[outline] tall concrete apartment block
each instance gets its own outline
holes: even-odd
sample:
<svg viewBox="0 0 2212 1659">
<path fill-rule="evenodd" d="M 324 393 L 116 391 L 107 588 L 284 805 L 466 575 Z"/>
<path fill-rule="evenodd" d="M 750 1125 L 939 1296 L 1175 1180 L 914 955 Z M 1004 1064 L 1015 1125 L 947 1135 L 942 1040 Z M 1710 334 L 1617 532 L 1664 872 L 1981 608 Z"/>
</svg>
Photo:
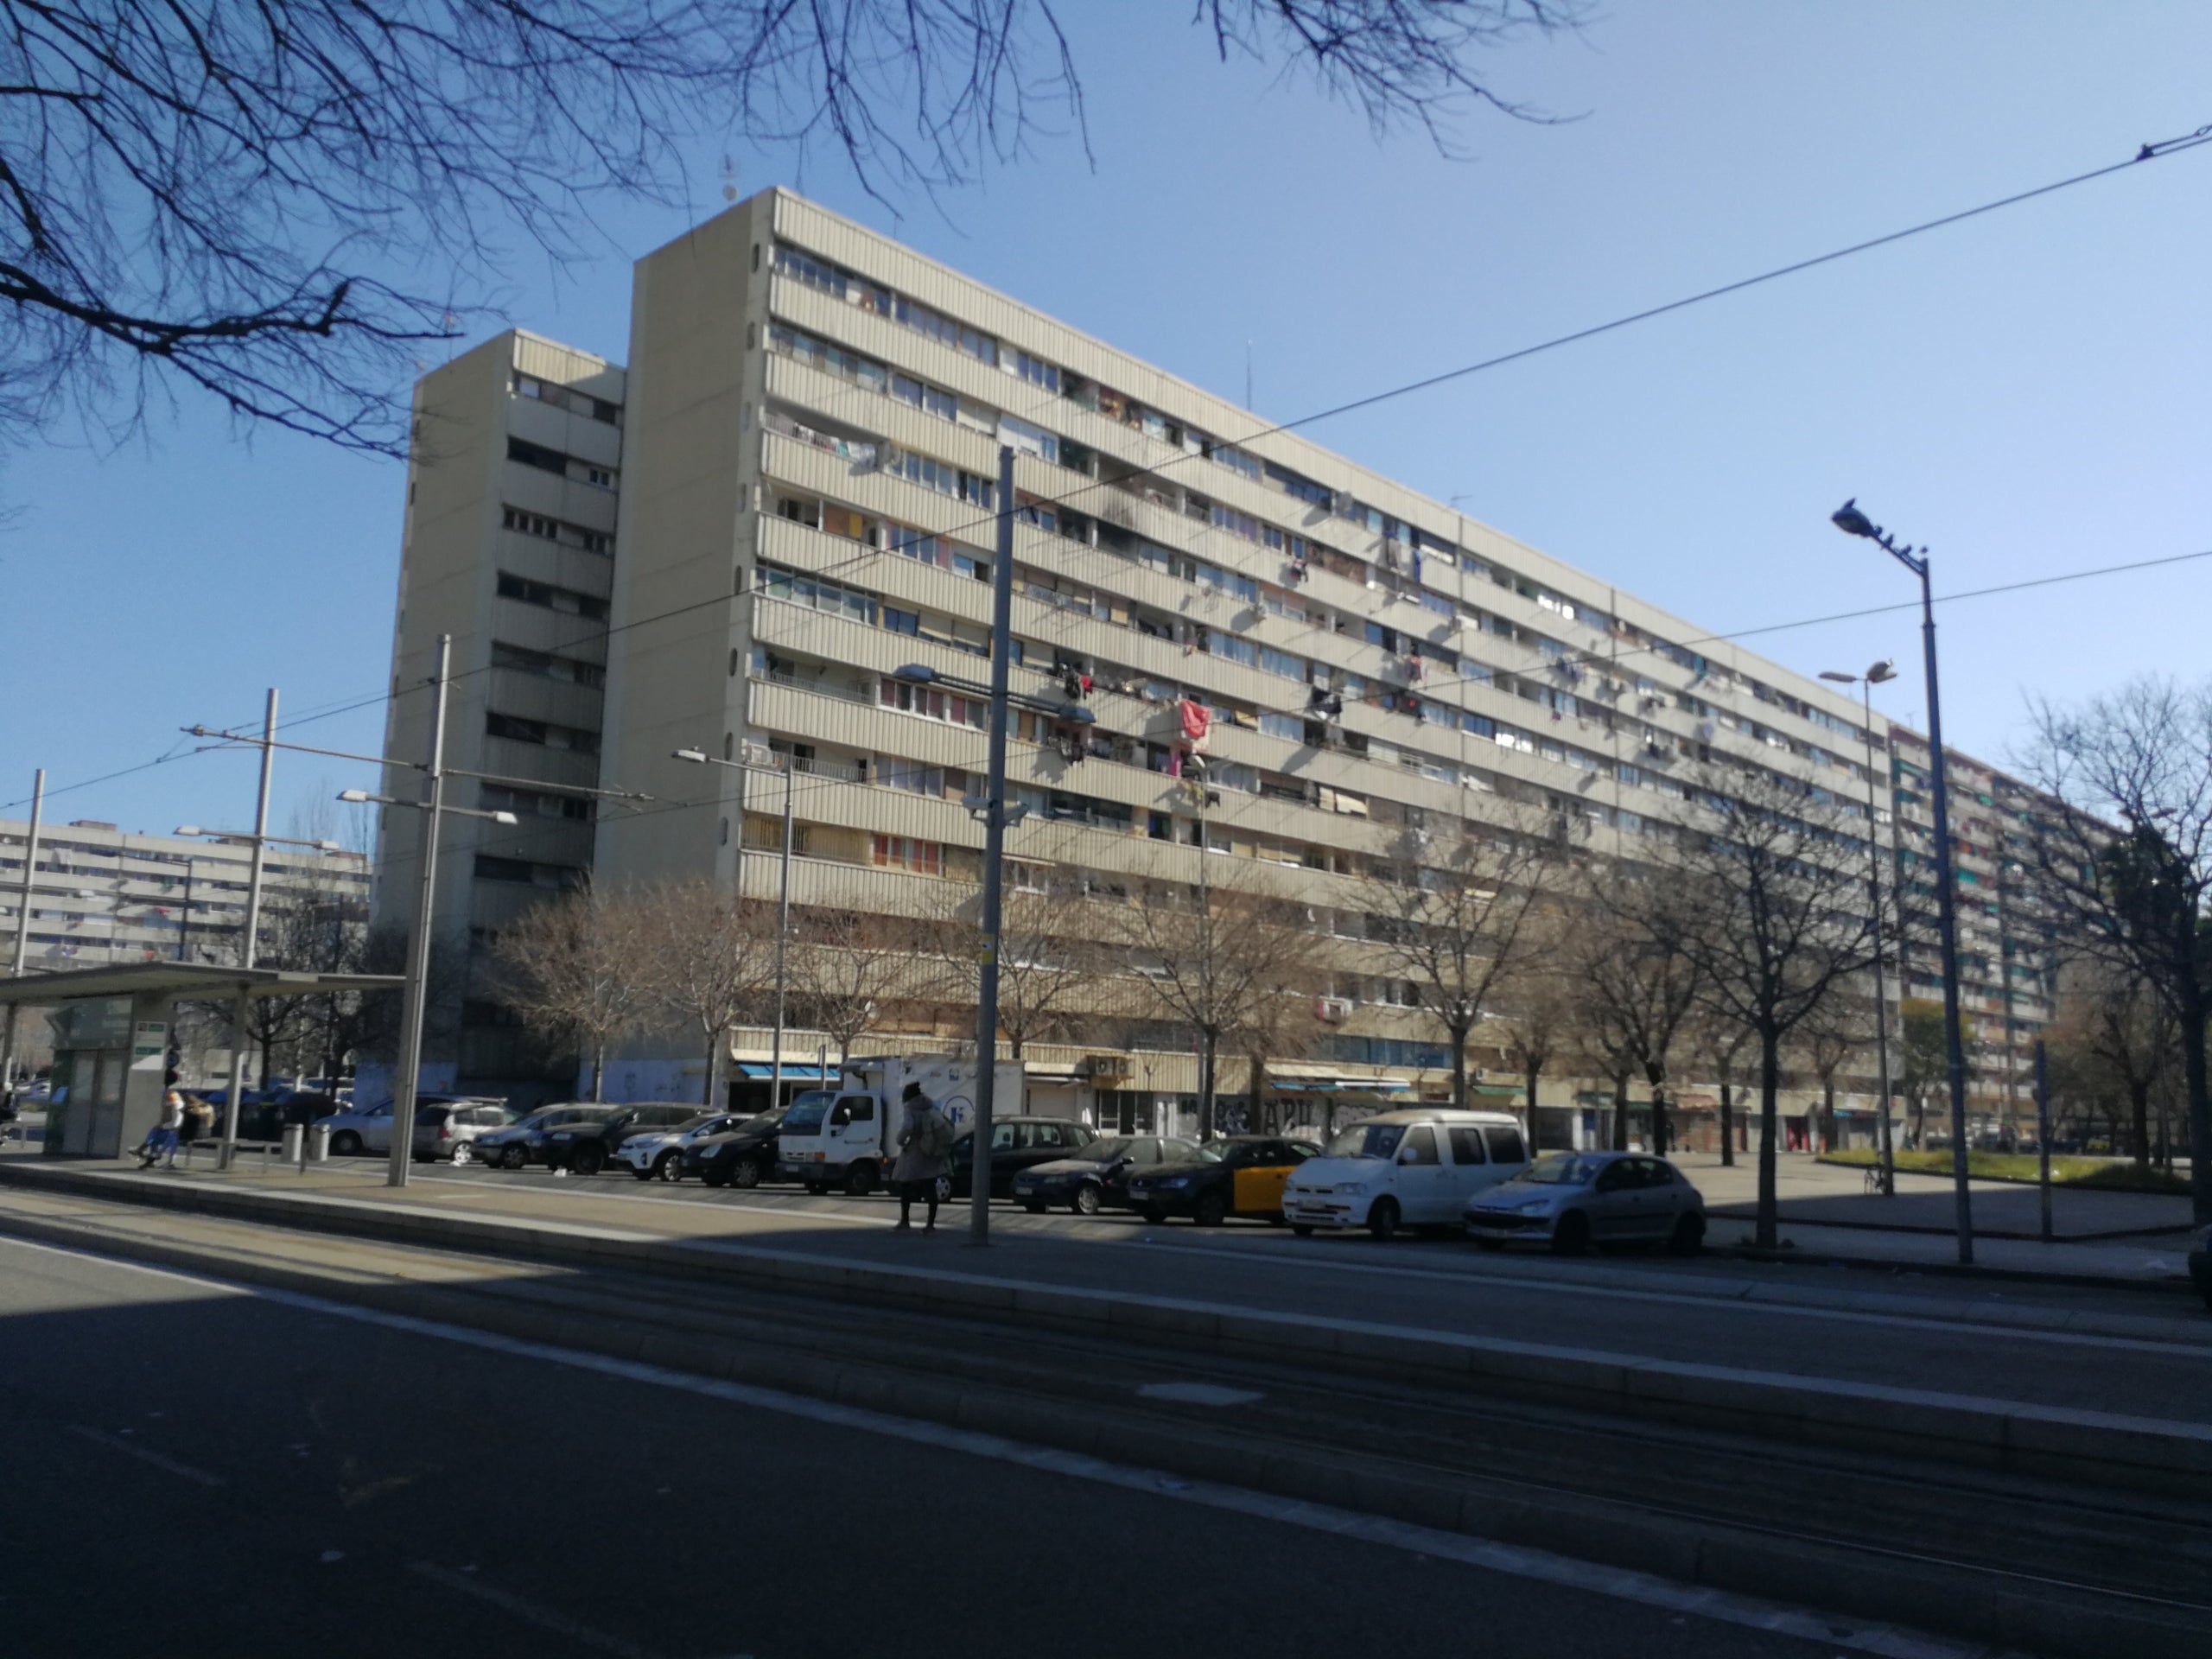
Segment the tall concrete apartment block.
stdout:
<svg viewBox="0 0 2212 1659">
<path fill-rule="evenodd" d="M 1062 880 L 1109 898 L 1196 880 L 1202 836 L 1213 854 L 1283 866 L 1356 969 L 1372 931 L 1370 872 L 1394 857 L 1409 830 L 1495 815 L 1504 799 L 1533 804 L 1605 849 L 1628 849 L 1687 808 L 1664 785 L 1721 753 L 1815 780 L 1846 806 L 1865 798 L 1857 706 L 1815 682 L 1726 645 L 1697 644 L 1707 632 L 1287 433 L 1247 437 L 1265 423 L 1218 398 L 786 192 L 742 203 L 641 262 L 636 273 L 626 469 L 610 653 L 606 773 L 664 800 L 695 802 L 601 823 L 599 868 L 619 879 L 738 874 L 741 853 L 777 839 L 778 785 L 671 761 L 690 744 L 727 757 L 788 756 L 798 772 L 796 903 L 899 911 L 945 882 L 973 881 L 982 828 L 961 803 L 979 790 L 985 749 L 978 702 L 957 690 L 986 675 L 998 454 L 1017 450 L 1016 690 L 1043 693 L 1076 676 L 1095 724 L 1022 716 L 1011 778 L 1031 817 L 1009 837 L 1014 885 Z M 1376 971 L 1347 971 L 1310 1058 L 1286 1071 L 1322 1086 L 1405 1096 L 1440 1088 L 1445 1060 L 1433 1031 Z M 1185 715 L 1208 725 L 1205 802 L 1185 776 Z M 1155 1033 L 1163 1076 L 1188 1088 L 1186 1046 Z M 775 860 L 743 857 L 743 886 L 774 892 Z M 909 664 L 941 676 L 940 690 L 896 677 Z"/>
<path fill-rule="evenodd" d="M 429 374 L 417 385 L 385 754 L 426 758 L 437 638 L 453 639 L 446 765 L 513 782 L 455 777 L 447 786 L 449 804 L 512 810 L 522 820 L 514 830 L 467 817 L 449 820 L 441 843 L 436 901 L 441 992 L 448 1018 L 435 1022 L 426 1076 L 449 1084 L 456 1072 L 483 1086 L 549 1084 L 551 1058 L 505 1014 L 489 988 L 485 945 L 521 908 L 584 877 L 594 861 L 592 788 L 600 771 L 608 608 L 615 588 L 617 499 L 622 466 L 625 378 L 619 366 L 516 330 L 499 336 Z M 374 922 L 402 931 L 411 925 L 419 892 L 421 812 L 387 806 L 380 811 Z M 388 768 L 383 791 L 404 800 L 420 798 L 421 772 Z"/>
</svg>

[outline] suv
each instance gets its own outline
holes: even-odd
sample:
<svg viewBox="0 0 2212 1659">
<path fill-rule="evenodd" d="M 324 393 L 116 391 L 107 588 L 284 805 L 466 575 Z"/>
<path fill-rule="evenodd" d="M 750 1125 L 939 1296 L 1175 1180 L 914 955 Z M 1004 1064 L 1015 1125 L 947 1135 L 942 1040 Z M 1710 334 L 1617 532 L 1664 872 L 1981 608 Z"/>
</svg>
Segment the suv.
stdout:
<svg viewBox="0 0 2212 1659">
<path fill-rule="evenodd" d="M 683 1172 L 683 1155 L 688 1146 L 706 1135 L 724 1131 L 744 1121 L 744 1114 L 699 1112 L 673 1128 L 658 1129 L 633 1127 L 615 1147 L 615 1157 L 640 1179 L 678 1180 Z"/>
<path fill-rule="evenodd" d="M 582 1176 L 595 1175 L 608 1164 L 622 1141 L 633 1133 L 674 1129 L 701 1116 L 702 1109 L 697 1103 L 643 1103 L 619 1107 L 602 1120 L 558 1126 L 545 1135 L 543 1150 L 547 1164 L 557 1172 L 571 1172 Z"/>
<path fill-rule="evenodd" d="M 682 1174 L 699 1177 L 709 1186 L 754 1187 L 775 1176 L 778 1155 L 778 1131 L 789 1109 L 786 1105 L 749 1117 L 723 1131 L 694 1140 L 683 1148 Z"/>
<path fill-rule="evenodd" d="M 395 1102 L 390 1098 L 365 1108 L 351 1108 L 322 1119 L 330 1131 L 329 1151 L 334 1156 L 346 1156 L 366 1152 L 382 1153 L 390 1151 Z M 416 1117 L 435 1105 L 492 1106 L 505 1109 L 503 1100 L 423 1090 L 416 1097 Z M 221 1090 L 207 1096 L 212 1104 L 219 1099 Z"/>
<path fill-rule="evenodd" d="M 992 1127 L 990 1183 L 992 1197 L 1011 1198 L 1015 1175 L 1027 1169 L 1068 1157 L 1096 1139 L 1096 1132 L 1078 1122 L 1055 1118 L 1020 1116 L 995 1118 Z M 939 1178 L 939 1195 L 950 1198 L 970 1192 L 974 1157 L 974 1130 L 963 1131 L 953 1143 L 950 1155 L 952 1167 L 948 1176 Z"/>
<path fill-rule="evenodd" d="M 411 1154 L 416 1162 L 448 1159 L 457 1166 L 472 1162 L 475 1138 L 514 1122 L 514 1114 L 504 1104 L 466 1102 L 451 1104 L 432 1103 L 418 1110 L 412 1127 Z"/>
<path fill-rule="evenodd" d="M 534 1160 L 543 1161 L 544 1139 L 556 1128 L 602 1120 L 618 1109 L 613 1106 L 590 1103 L 566 1103 L 541 1107 L 507 1126 L 479 1136 L 474 1147 L 475 1156 L 485 1164 L 509 1170 L 520 1170 Z"/>
</svg>

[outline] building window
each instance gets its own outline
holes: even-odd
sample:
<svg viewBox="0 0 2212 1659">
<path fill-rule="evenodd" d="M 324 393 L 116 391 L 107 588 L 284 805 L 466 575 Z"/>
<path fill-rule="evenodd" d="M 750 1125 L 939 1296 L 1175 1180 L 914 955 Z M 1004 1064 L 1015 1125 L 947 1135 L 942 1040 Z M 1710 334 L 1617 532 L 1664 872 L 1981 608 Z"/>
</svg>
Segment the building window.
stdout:
<svg viewBox="0 0 2212 1659">
<path fill-rule="evenodd" d="M 903 869 L 912 873 L 936 875 L 942 874 L 942 850 L 938 843 L 908 837 L 878 835 L 874 837 L 873 861 L 879 867 Z"/>
<path fill-rule="evenodd" d="M 567 613 L 604 621 L 609 613 L 607 601 L 502 571 L 497 575 L 498 595 Z"/>
<path fill-rule="evenodd" d="M 560 452 L 510 436 L 507 447 L 508 458 L 516 462 L 565 477 L 568 472 L 568 458 Z"/>
</svg>

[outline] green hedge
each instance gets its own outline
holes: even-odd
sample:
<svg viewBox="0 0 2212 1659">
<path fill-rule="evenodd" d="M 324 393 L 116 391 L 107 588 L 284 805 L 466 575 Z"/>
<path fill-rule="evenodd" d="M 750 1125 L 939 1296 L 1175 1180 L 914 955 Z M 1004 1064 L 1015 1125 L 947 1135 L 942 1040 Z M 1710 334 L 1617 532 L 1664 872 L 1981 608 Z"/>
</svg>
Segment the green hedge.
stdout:
<svg viewBox="0 0 2212 1659">
<path fill-rule="evenodd" d="M 2050 1162 L 2053 1184 L 2094 1189 L 2186 1195 L 2190 1189 L 2181 1176 L 2155 1168 L 2140 1169 L 2131 1161 L 2055 1154 Z M 1967 1157 L 1968 1173 L 1975 1179 L 2032 1183 L 2039 1180 L 2039 1160 L 2036 1154 L 1969 1151 Z M 1900 1171 L 1948 1175 L 1953 1168 L 1952 1154 L 1948 1150 L 1895 1152 L 1894 1163 Z M 1822 1154 L 1821 1162 L 1858 1167 L 1870 1166 L 1878 1162 L 1873 1149 L 1849 1149 Z"/>
</svg>

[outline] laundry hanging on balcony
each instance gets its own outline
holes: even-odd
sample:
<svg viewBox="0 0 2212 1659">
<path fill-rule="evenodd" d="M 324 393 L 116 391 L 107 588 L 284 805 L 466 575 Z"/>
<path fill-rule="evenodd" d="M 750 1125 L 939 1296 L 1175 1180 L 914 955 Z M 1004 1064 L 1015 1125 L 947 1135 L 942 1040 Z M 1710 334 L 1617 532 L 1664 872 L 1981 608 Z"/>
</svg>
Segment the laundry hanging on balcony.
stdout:
<svg viewBox="0 0 2212 1659">
<path fill-rule="evenodd" d="M 1209 741 L 1212 721 L 1212 711 L 1207 707 L 1187 697 L 1179 701 L 1179 712 L 1186 746 L 1192 753 L 1203 753 Z"/>
</svg>

